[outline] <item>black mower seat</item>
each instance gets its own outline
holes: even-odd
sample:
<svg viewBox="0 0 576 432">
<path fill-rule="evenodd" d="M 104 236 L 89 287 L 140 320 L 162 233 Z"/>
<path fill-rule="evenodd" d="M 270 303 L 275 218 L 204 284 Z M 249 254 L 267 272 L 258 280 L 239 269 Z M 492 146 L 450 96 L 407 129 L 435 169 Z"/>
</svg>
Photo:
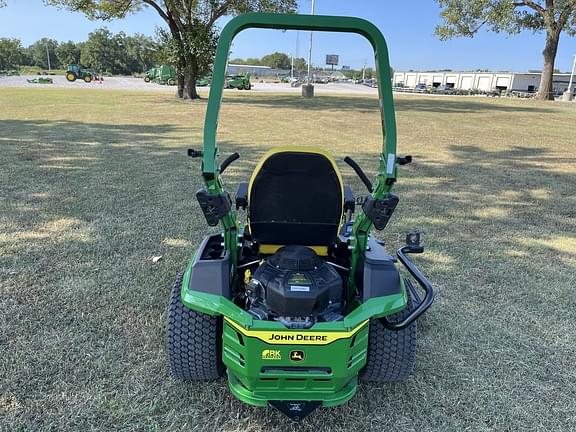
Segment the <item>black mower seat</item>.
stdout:
<svg viewBox="0 0 576 432">
<path fill-rule="evenodd" d="M 249 216 L 248 220 L 251 237 L 261 244 L 261 251 L 267 249 L 272 253 L 279 247 L 285 245 L 300 245 L 325 247 L 335 243 L 343 215 L 344 193 L 342 178 L 334 160 L 330 155 L 320 150 L 301 147 L 273 149 L 262 157 L 251 177 L 248 189 Z"/>
</svg>

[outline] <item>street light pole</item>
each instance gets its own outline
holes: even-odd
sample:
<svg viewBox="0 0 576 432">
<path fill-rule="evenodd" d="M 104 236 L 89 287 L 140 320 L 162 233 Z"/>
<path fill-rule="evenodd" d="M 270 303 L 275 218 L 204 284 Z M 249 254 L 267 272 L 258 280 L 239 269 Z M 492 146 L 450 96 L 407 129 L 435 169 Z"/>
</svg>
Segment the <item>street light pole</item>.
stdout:
<svg viewBox="0 0 576 432">
<path fill-rule="evenodd" d="M 576 69 L 576 55 L 574 55 L 574 59 L 568 87 L 565 93 L 563 94 L 562 99 L 565 101 L 571 101 L 573 97 L 573 93 L 572 89 L 573 79 Z"/>
<path fill-rule="evenodd" d="M 313 33 L 311 30 L 310 35 L 309 51 L 308 64 L 308 69 L 307 84 L 310 85 L 311 81 L 311 67 L 312 55 L 313 37 Z M 311 5 L 311 15 L 314 15 L 315 7 L 315 0 L 312 0 Z"/>
<path fill-rule="evenodd" d="M 568 91 L 572 91 L 573 76 L 574 76 L 576 69 L 576 55 L 574 55 L 574 59 L 572 69 L 569 83 L 568 87 Z"/>
<path fill-rule="evenodd" d="M 51 71 L 51 65 L 49 51 L 48 45 L 46 43 L 46 51 L 48 67 L 48 70 Z"/>
</svg>

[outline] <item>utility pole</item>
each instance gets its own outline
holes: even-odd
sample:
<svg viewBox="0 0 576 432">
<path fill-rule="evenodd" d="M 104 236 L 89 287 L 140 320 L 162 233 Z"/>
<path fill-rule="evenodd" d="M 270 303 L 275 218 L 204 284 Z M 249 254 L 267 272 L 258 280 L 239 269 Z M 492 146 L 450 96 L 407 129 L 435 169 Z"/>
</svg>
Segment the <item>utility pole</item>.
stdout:
<svg viewBox="0 0 576 432">
<path fill-rule="evenodd" d="M 310 85 L 311 83 L 311 65 L 312 57 L 313 37 L 313 33 L 311 30 L 310 35 L 309 51 L 308 64 L 308 71 L 307 84 Z M 315 0 L 312 0 L 311 7 L 311 15 L 314 15 L 315 7 Z"/>
<path fill-rule="evenodd" d="M 312 53 L 313 37 L 313 33 L 311 30 L 310 35 L 309 53 L 308 60 L 308 69 L 307 84 L 302 86 L 302 96 L 307 97 L 314 97 L 314 87 L 311 83 L 311 71 Z M 314 15 L 315 7 L 315 0 L 311 0 L 311 15 Z"/>
<path fill-rule="evenodd" d="M 48 44 L 46 44 L 46 51 L 48 67 L 48 70 L 51 71 L 51 65 L 49 51 Z"/>
<path fill-rule="evenodd" d="M 571 101 L 573 97 L 573 93 L 572 89 L 573 79 L 576 69 L 576 55 L 574 55 L 574 59 L 572 69 L 568 86 L 567 91 L 564 93 L 563 98 L 566 101 Z"/>
</svg>

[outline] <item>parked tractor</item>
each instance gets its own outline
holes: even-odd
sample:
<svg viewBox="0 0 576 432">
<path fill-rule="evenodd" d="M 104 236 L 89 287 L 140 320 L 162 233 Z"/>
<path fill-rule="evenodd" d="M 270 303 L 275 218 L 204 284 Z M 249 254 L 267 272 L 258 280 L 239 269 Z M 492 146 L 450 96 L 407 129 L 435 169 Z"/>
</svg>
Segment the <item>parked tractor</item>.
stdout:
<svg viewBox="0 0 576 432">
<path fill-rule="evenodd" d="M 157 73 L 158 68 L 154 68 L 156 67 L 150 69 L 145 73 L 144 77 L 144 81 L 147 83 L 154 81 Z"/>
<path fill-rule="evenodd" d="M 226 77 L 225 88 L 230 89 L 251 90 L 250 74 L 248 73 L 245 75 L 230 75 Z"/>
<path fill-rule="evenodd" d="M 65 74 L 67 81 L 72 82 L 77 81 L 75 80 L 80 79 L 87 83 L 89 83 L 98 77 L 93 70 L 86 68 L 79 64 L 69 64 Z"/>
</svg>

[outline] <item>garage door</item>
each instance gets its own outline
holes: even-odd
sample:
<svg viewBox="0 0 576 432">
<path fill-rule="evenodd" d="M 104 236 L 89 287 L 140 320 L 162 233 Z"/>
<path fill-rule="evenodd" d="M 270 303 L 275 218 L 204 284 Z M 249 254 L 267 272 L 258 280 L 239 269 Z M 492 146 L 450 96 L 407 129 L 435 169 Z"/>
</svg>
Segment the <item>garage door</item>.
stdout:
<svg viewBox="0 0 576 432">
<path fill-rule="evenodd" d="M 455 76 L 447 76 L 446 79 L 446 83 L 449 84 L 456 84 L 456 82 L 457 76 L 453 75 Z"/>
<path fill-rule="evenodd" d="M 510 78 L 508 77 L 498 77 L 496 83 L 496 87 L 501 88 L 505 88 L 506 90 L 509 86 L 510 82 Z"/>
<path fill-rule="evenodd" d="M 468 90 L 472 88 L 473 81 L 473 77 L 471 76 L 463 76 L 462 78 L 461 85 L 461 89 L 466 90 Z"/>
<path fill-rule="evenodd" d="M 491 82 L 491 77 L 485 76 L 487 77 L 479 77 L 478 84 L 478 89 L 481 90 L 486 91 L 490 90 Z"/>
<path fill-rule="evenodd" d="M 408 87 L 415 87 L 416 85 L 416 78 L 417 78 L 416 74 L 406 74 L 406 80 L 405 85 Z"/>
<path fill-rule="evenodd" d="M 434 76 L 433 77 L 433 83 L 436 84 L 441 84 L 442 82 L 442 77 L 443 79 L 442 75 L 436 75 Z"/>
</svg>

